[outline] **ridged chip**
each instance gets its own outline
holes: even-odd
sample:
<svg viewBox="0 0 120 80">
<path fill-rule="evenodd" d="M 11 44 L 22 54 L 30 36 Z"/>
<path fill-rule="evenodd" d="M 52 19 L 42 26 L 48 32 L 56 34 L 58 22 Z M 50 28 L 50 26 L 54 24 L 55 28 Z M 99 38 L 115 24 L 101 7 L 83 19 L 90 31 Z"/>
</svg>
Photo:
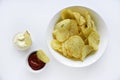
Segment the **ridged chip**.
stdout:
<svg viewBox="0 0 120 80">
<path fill-rule="evenodd" d="M 61 53 L 62 53 L 62 43 L 61 43 L 58 41 L 54 39 L 51 41 L 51 45 L 53 49 Z"/>
<path fill-rule="evenodd" d="M 73 13 L 70 9 L 65 9 L 61 11 L 60 17 L 62 20 L 67 19 L 73 19 L 74 18 Z"/>
<path fill-rule="evenodd" d="M 93 50 L 93 48 L 91 47 L 92 46 L 86 45 L 82 47 L 81 58 L 82 62 Z"/>
<path fill-rule="evenodd" d="M 64 45 L 63 50 L 63 54 L 67 54 L 67 55 L 78 59 L 79 58 L 81 57 L 81 53 L 80 55 L 83 45 L 84 47 L 84 42 L 81 37 L 76 35 L 77 36 L 73 36 L 68 39 L 64 44 L 63 42 Z M 65 50 L 65 51 L 64 52 L 64 50 Z"/>
<path fill-rule="evenodd" d="M 92 32 L 88 37 L 88 42 L 91 47 L 93 47 L 94 50 L 97 50 L 98 48 L 99 43 L 100 41 L 100 37 L 98 33 L 96 32 Z"/>
<path fill-rule="evenodd" d="M 77 12 L 73 12 L 73 14 L 78 24 L 78 25 L 82 25 L 86 23 L 86 21 L 84 17 L 80 15 L 81 14 Z"/>
<path fill-rule="evenodd" d="M 60 42 L 63 42 L 69 38 L 69 31 L 68 30 L 63 28 L 63 29 L 54 30 L 53 33 L 53 35 L 56 39 L 57 40 Z"/>
</svg>

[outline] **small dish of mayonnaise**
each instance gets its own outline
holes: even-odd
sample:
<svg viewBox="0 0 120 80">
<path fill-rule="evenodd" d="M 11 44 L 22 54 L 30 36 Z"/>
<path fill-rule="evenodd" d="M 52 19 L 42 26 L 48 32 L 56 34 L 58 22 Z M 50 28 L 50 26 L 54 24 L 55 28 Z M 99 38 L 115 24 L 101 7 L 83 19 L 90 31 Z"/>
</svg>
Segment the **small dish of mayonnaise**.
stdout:
<svg viewBox="0 0 120 80">
<path fill-rule="evenodd" d="M 13 43 L 18 50 L 26 50 L 31 47 L 32 43 L 32 40 L 29 32 L 27 31 L 19 33 L 18 33 L 14 36 L 13 41 Z"/>
</svg>

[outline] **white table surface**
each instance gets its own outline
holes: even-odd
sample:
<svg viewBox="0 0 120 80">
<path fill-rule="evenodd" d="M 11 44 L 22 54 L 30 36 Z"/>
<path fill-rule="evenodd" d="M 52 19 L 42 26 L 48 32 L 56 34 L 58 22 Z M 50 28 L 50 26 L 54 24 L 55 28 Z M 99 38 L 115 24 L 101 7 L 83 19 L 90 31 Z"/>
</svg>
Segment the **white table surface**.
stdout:
<svg viewBox="0 0 120 80">
<path fill-rule="evenodd" d="M 0 0 L 0 80 L 120 80 L 120 28 L 120 0 Z M 48 50 L 46 40 L 46 30 L 49 24 L 50 19 L 54 16 L 57 12 L 65 7 L 71 6 L 75 6 L 73 5 L 84 6 L 89 7 L 97 12 L 102 16 L 106 23 L 109 30 L 109 43 L 107 48 L 103 56 L 95 63 L 87 67 L 83 68 L 74 68 L 68 67 L 58 62 L 51 54 Z M 51 60 L 51 61 L 48 65 L 45 70 L 40 73 L 35 74 L 27 70 L 26 65 L 26 55 L 33 51 L 37 49 L 42 49 L 47 53 Z M 21 32 L 26 30 L 26 29 L 30 31 L 33 40 L 33 44 L 31 48 L 27 51 L 23 52 L 22 51 L 18 51 L 13 47 L 12 40 L 13 36 L 18 32 Z"/>
</svg>

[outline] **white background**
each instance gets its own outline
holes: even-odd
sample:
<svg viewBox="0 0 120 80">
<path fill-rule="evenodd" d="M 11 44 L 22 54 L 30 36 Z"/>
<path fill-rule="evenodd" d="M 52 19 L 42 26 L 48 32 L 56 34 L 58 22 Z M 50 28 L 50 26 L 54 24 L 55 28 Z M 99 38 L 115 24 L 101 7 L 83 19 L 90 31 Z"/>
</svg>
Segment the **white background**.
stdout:
<svg viewBox="0 0 120 80">
<path fill-rule="evenodd" d="M 120 35 L 119 37 L 120 31 L 120 0 L 10 0 L 0 0 L 0 80 L 120 80 Z M 48 50 L 46 40 L 46 30 L 52 17 L 60 10 L 66 7 L 70 6 L 74 6 L 76 5 L 85 6 L 90 8 L 99 13 L 105 21 L 109 30 L 109 43 L 107 48 L 103 56 L 95 63 L 87 67 L 83 68 L 74 68 L 68 67 L 60 63 L 54 59 L 54 58 Z M 43 49 L 48 55 L 50 57 L 51 61 L 48 65 L 45 70 L 40 73 L 34 74 L 36 73 L 31 73 L 28 69 L 27 71 L 26 62 L 26 57 L 28 54 L 37 49 Z M 12 40 L 13 36 L 18 32 L 22 32 L 26 30 L 30 30 L 29 31 L 31 34 L 33 40 L 33 44 L 31 48 L 27 51 L 23 52 L 22 51 L 18 51 L 13 47 Z"/>
</svg>

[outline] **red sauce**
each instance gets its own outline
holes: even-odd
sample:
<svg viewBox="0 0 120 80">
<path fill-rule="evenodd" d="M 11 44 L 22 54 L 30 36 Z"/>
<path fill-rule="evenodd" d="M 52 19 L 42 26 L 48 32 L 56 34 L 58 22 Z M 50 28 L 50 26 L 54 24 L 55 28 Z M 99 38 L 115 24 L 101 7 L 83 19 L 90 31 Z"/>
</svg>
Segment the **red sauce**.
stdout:
<svg viewBox="0 0 120 80">
<path fill-rule="evenodd" d="M 39 59 L 38 58 L 36 54 L 36 51 L 31 54 L 30 55 L 28 59 L 28 62 L 30 66 L 33 70 L 37 70 L 42 69 L 45 65 L 46 64 Z"/>
</svg>

